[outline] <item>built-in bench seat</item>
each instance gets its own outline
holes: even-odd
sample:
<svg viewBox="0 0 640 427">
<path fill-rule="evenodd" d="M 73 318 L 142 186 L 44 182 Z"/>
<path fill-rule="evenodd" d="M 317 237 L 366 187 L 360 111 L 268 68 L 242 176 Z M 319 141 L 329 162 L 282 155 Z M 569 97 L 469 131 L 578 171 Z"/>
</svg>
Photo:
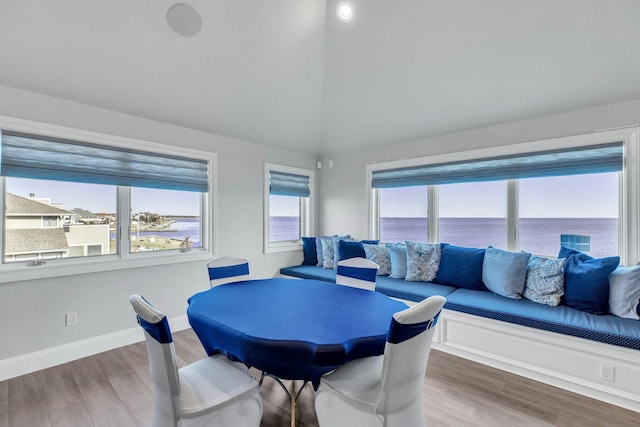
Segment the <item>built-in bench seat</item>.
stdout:
<svg viewBox="0 0 640 427">
<path fill-rule="evenodd" d="M 435 294 L 447 297 L 446 309 L 452 310 L 525 326 L 573 336 L 609 344 L 640 350 L 640 324 L 637 320 L 626 319 L 611 315 L 594 315 L 561 305 L 553 307 L 524 299 L 511 299 L 485 291 L 462 289 L 430 282 L 411 282 L 379 275 L 376 280 L 376 290 L 389 296 L 407 301 L 418 302 Z M 287 276 L 335 282 L 336 270 L 319 268 L 314 266 L 296 266 L 281 269 L 280 273 Z"/>
<path fill-rule="evenodd" d="M 448 299 L 434 341 L 434 348 L 452 353 L 640 412 L 640 352 L 640 321 L 610 315 L 594 315 L 561 305 L 553 307 L 524 299 L 511 299 L 486 291 L 480 291 L 451 287 L 429 282 L 411 282 L 386 276 L 377 276 L 376 291 L 412 303 L 434 295 L 443 295 Z M 295 266 L 280 269 L 280 275 L 335 282 L 336 270 L 312 266 Z M 612 368 L 612 379 L 603 378 L 603 367 Z"/>
</svg>

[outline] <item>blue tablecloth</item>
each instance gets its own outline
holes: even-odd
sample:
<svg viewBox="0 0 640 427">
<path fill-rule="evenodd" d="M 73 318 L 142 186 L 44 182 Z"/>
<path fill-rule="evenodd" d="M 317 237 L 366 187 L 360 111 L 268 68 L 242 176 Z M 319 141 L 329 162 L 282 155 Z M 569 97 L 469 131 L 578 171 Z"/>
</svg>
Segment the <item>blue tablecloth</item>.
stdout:
<svg viewBox="0 0 640 427">
<path fill-rule="evenodd" d="M 300 380 L 311 380 L 316 387 L 322 375 L 351 360 L 382 354 L 393 314 L 406 308 L 406 304 L 391 299 L 380 293 L 313 280 L 275 278 L 271 279 L 242 281 L 219 286 L 190 297 L 187 313 L 191 325 L 209 355 L 221 353 L 283 379 Z"/>
</svg>

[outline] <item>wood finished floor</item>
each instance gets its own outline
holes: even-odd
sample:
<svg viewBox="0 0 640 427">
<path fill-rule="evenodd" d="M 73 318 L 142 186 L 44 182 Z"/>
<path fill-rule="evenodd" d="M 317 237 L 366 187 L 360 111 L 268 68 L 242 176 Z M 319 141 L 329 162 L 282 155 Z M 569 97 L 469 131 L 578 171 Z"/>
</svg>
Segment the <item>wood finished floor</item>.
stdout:
<svg viewBox="0 0 640 427">
<path fill-rule="evenodd" d="M 152 396 L 145 343 L 138 343 L 9 380 L 0 383 L 0 427 L 12 427 L 149 426 L 151 422 Z M 637 427 L 640 423 L 640 414 L 626 410 L 440 352 L 432 350 L 425 382 L 424 403 L 428 426 L 578 426 Z M 289 426 L 290 410 L 286 394 L 273 380 L 267 378 L 260 389 L 265 403 L 261 427 Z M 199 341 L 191 329 L 174 333 L 179 366 L 191 363 L 205 356 Z M 314 395 L 311 387 L 307 386 L 301 395 L 297 412 L 298 427 L 318 427 L 314 407 Z"/>
</svg>

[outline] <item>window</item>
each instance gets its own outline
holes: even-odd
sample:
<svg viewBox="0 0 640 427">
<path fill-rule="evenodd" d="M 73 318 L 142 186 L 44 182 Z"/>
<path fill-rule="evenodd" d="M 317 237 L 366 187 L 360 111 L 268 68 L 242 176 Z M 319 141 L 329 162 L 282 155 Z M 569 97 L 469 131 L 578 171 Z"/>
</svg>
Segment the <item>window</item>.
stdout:
<svg viewBox="0 0 640 427">
<path fill-rule="evenodd" d="M 595 174 L 523 179 L 519 181 L 519 239 L 520 249 L 535 254 L 558 254 L 563 234 L 567 243 L 579 243 L 582 250 L 595 257 L 618 255 L 618 192 L 619 178 L 618 173 Z M 579 242 L 568 242 L 573 239 Z"/>
<path fill-rule="evenodd" d="M 301 249 L 301 237 L 313 234 L 312 233 L 313 171 L 302 169 L 270 164 L 266 163 L 265 168 L 265 242 L 264 249 L 265 253 L 293 250 Z"/>
<path fill-rule="evenodd" d="M 397 242 L 409 240 L 419 242 L 428 242 L 428 186 L 412 186 L 410 187 L 388 188 L 381 189 L 379 193 L 379 239 L 383 242 Z"/>
<path fill-rule="evenodd" d="M 380 224 L 385 222 L 386 196 L 391 190 L 400 193 L 421 184 L 429 191 L 413 194 L 421 200 L 409 202 L 427 205 L 429 224 L 427 241 L 449 243 L 463 246 L 484 247 L 490 245 L 514 251 L 522 250 L 539 255 L 557 256 L 561 243 L 586 251 L 595 257 L 620 255 L 623 263 L 636 263 L 640 258 L 637 246 L 640 241 L 638 187 L 639 132 L 637 128 L 632 128 L 564 138 L 429 157 L 367 166 L 372 188 L 371 219 L 371 238 L 381 238 L 384 232 Z M 396 240 L 418 240 L 404 236 L 417 236 L 424 231 L 415 227 Z M 394 209 L 401 209 L 408 202 L 402 201 Z M 633 160 L 625 163 L 625 157 Z"/>
<path fill-rule="evenodd" d="M 201 231 L 201 193 L 193 192 L 149 188 L 131 187 L 131 228 L 130 251 L 135 252 L 166 250 L 188 250 L 192 248 L 200 248 L 202 240 Z"/>
<path fill-rule="evenodd" d="M 103 269 L 118 269 L 116 265 L 101 267 L 94 263 L 77 263 L 84 258 L 112 260 L 126 266 L 142 264 L 138 261 L 164 253 L 173 257 L 192 250 L 209 252 L 209 227 L 211 168 L 214 159 L 213 155 L 191 150 L 157 146 L 149 143 L 55 127 L 51 127 L 53 137 L 28 133 L 29 124 L 21 123 L 14 129 L 1 130 L 1 185 L 4 191 L 2 224 L 3 252 L 0 282 L 11 273 L 20 278 L 23 271 L 10 266 L 45 265 L 32 262 L 45 259 L 48 273 L 28 273 L 24 270 L 26 277 L 73 274 L 73 269 L 50 271 L 49 266 L 76 260 L 70 266 L 87 272 Z M 87 140 L 65 139 L 64 133 L 86 136 Z M 165 259 L 157 263 L 177 262 Z M 49 128 L 40 124 L 40 130 Z M 153 265 L 148 260 L 143 265 Z"/>
<path fill-rule="evenodd" d="M 507 188 L 506 181 L 490 181 L 440 185 L 438 190 L 439 204 L 439 241 L 455 245 L 469 247 L 486 247 L 490 245 L 499 248 L 505 249 L 507 244 L 507 222 L 506 218 L 507 210 Z"/>
</svg>

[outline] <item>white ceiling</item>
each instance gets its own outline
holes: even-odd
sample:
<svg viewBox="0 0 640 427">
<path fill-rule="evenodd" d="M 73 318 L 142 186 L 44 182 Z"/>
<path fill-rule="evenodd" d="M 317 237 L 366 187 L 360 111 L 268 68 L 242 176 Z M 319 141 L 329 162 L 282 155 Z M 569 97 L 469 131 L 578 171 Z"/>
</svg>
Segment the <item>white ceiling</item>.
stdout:
<svg viewBox="0 0 640 427">
<path fill-rule="evenodd" d="M 342 23 L 335 16 L 336 0 L 186 0 L 202 15 L 202 31 L 195 37 L 180 37 L 167 26 L 166 13 L 174 0 L 7 0 L 0 2 L 0 84 L 262 144 L 293 149 L 319 155 L 407 141 L 445 133 L 636 98 L 640 98 L 640 0 L 353 0 L 356 15 L 352 22 Z"/>
</svg>

